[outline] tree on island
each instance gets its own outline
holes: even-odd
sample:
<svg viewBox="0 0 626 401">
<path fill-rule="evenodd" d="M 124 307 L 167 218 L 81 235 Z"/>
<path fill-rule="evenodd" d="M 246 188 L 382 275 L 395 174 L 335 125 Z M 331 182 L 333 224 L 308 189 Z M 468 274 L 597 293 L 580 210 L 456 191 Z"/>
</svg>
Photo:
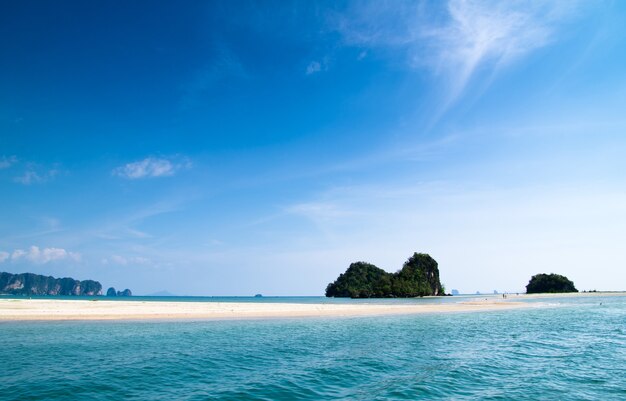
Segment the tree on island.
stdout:
<svg viewBox="0 0 626 401">
<path fill-rule="evenodd" d="M 335 297 L 368 298 L 399 297 L 412 297 L 438 295 L 445 295 L 445 290 L 440 282 L 437 262 L 427 254 L 414 253 L 404 264 L 401 270 L 396 273 L 389 273 L 369 263 L 363 262 L 352 263 L 346 271 L 339 276 L 335 282 L 329 284 L 326 289 L 326 297 Z"/>
<path fill-rule="evenodd" d="M 357 298 L 384 297 L 391 293 L 391 281 L 388 273 L 374 265 L 364 262 L 356 262 L 351 264 L 345 273 L 341 274 L 335 282 L 328 285 L 326 289 L 326 297 L 346 297 Z"/>
<path fill-rule="evenodd" d="M 574 285 L 574 283 L 565 276 L 557 274 L 537 274 L 532 277 L 526 287 L 526 291 L 528 294 L 535 293 L 557 293 L 578 292 Z"/>
</svg>

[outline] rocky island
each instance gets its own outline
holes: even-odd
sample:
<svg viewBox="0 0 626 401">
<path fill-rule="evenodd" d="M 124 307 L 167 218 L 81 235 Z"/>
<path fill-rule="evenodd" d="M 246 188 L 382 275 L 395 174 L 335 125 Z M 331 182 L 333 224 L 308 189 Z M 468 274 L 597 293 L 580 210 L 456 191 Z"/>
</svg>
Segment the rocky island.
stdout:
<svg viewBox="0 0 626 401">
<path fill-rule="evenodd" d="M 110 287 L 107 291 L 106 296 L 111 297 L 125 297 L 132 296 L 132 293 L 130 289 L 126 289 L 122 291 L 116 291 L 115 287 Z"/>
<path fill-rule="evenodd" d="M 526 287 L 527 294 L 540 293 L 559 293 L 578 292 L 574 285 L 574 283 L 565 276 L 557 274 L 537 274 L 532 277 Z"/>
<path fill-rule="evenodd" d="M 70 278 L 58 278 L 30 273 L 13 274 L 5 272 L 0 272 L 0 294 L 17 295 L 80 295 L 93 296 L 102 294 L 102 286 L 98 281 L 88 280 L 81 281 Z"/>
<path fill-rule="evenodd" d="M 414 253 L 404 264 L 402 268 L 396 273 L 390 273 L 371 264 L 364 262 L 356 262 L 351 264 L 345 273 L 341 274 L 335 282 L 329 284 L 326 289 L 326 297 L 335 297 L 368 298 L 414 297 L 445 295 L 445 290 L 439 279 L 438 263 L 429 255 L 421 253 Z"/>
</svg>

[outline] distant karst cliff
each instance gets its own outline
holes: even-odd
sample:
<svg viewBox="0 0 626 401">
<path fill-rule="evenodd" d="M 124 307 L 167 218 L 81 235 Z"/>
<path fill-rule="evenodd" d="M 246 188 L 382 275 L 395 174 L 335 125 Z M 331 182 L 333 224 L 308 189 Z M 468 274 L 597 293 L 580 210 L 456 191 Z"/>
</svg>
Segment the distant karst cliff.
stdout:
<svg viewBox="0 0 626 401">
<path fill-rule="evenodd" d="M 396 273 L 389 273 L 371 264 L 364 262 L 356 262 L 351 264 L 345 273 L 341 274 L 335 282 L 329 284 L 326 289 L 326 297 L 335 297 L 368 298 L 399 297 L 411 297 L 441 295 L 445 295 L 445 290 L 440 282 L 437 262 L 429 254 L 414 253 L 404 264 L 401 270 Z"/>
<path fill-rule="evenodd" d="M 116 291 L 114 287 L 110 287 L 107 291 L 106 295 L 110 297 L 113 296 L 132 296 L 132 293 L 130 289 L 126 289 L 122 291 Z"/>
<path fill-rule="evenodd" d="M 88 280 L 81 281 L 70 278 L 57 278 L 29 273 L 13 274 L 4 272 L 0 272 L 0 294 L 21 295 L 85 295 L 90 296 L 102 294 L 102 286 L 98 281 Z"/>
</svg>

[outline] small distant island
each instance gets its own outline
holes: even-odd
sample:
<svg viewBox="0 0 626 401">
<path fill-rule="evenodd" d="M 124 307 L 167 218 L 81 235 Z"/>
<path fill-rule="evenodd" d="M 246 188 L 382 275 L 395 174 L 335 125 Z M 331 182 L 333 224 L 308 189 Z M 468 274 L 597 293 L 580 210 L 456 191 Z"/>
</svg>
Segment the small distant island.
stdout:
<svg viewBox="0 0 626 401">
<path fill-rule="evenodd" d="M 574 283 L 565 276 L 557 274 L 537 274 L 532 277 L 526 287 L 527 294 L 540 293 L 559 293 L 578 292 L 574 285 Z"/>
<path fill-rule="evenodd" d="M 53 295 L 76 296 L 82 295 L 89 296 L 102 295 L 102 286 L 99 282 L 91 280 L 85 280 L 81 281 L 70 278 L 58 278 L 30 273 L 15 274 L 4 272 L 0 272 L 0 294 L 33 296 L 31 295 Z"/>
<path fill-rule="evenodd" d="M 371 264 L 364 262 L 356 262 L 351 264 L 345 273 L 340 274 L 336 281 L 327 285 L 326 292 L 326 297 L 375 298 L 392 298 L 397 297 L 402 298 L 445 295 L 445 290 L 439 279 L 438 263 L 429 255 L 422 253 L 414 253 L 404 264 L 401 270 L 395 273 L 390 273 Z"/>
<path fill-rule="evenodd" d="M 106 296 L 111 297 L 116 297 L 114 296 L 123 297 L 132 296 L 132 293 L 130 289 L 126 289 L 122 291 L 116 291 L 115 287 L 110 287 L 107 291 Z"/>
</svg>

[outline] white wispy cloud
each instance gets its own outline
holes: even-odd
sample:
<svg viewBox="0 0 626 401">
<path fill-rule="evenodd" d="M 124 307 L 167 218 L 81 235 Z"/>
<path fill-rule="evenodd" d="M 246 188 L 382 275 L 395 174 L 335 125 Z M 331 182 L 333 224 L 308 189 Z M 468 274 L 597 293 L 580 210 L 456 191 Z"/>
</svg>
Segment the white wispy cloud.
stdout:
<svg viewBox="0 0 626 401">
<path fill-rule="evenodd" d="M 102 259 L 102 264 L 109 265 L 107 264 L 112 264 L 124 266 L 131 264 L 139 265 L 145 265 L 151 263 L 150 259 L 144 257 L 134 256 L 130 257 L 126 257 L 118 255 L 112 255 L 111 257 Z"/>
<path fill-rule="evenodd" d="M 169 199 L 145 206 L 126 215 L 121 216 L 117 219 L 106 219 L 85 232 L 81 233 L 81 238 L 94 238 L 98 240 L 125 240 L 129 241 L 155 238 L 152 234 L 141 230 L 136 227 L 144 221 L 153 217 L 181 210 L 182 205 L 190 198 L 185 199 L 173 197 Z M 186 196 L 191 195 L 191 191 L 185 191 Z"/>
<path fill-rule="evenodd" d="M 310 61 L 305 70 L 305 75 L 312 75 L 328 71 L 332 62 L 332 59 L 331 55 L 326 55 Z"/>
<path fill-rule="evenodd" d="M 25 171 L 22 175 L 15 177 L 14 181 L 25 185 L 30 185 L 34 183 L 42 182 L 43 180 L 44 179 L 35 172 L 31 170 L 28 171 Z"/>
<path fill-rule="evenodd" d="M 309 75 L 314 74 L 320 72 L 322 67 L 319 61 L 313 61 L 307 66 L 306 71 L 306 75 Z"/>
<path fill-rule="evenodd" d="M 10 156 L 4 156 L 0 157 L 0 170 L 21 166 L 23 167 L 22 173 L 14 177 L 13 176 L 13 181 L 24 185 L 30 185 L 48 182 L 54 179 L 62 171 L 59 164 L 55 163 L 51 165 L 43 165 L 39 163 L 27 161 L 21 161 L 14 155 Z"/>
<path fill-rule="evenodd" d="M 137 238 L 143 239 L 144 238 L 152 238 L 152 235 L 143 231 L 128 227 L 125 231 L 132 237 Z"/>
<path fill-rule="evenodd" d="M 9 259 L 10 255 L 8 252 L 4 251 L 0 251 L 0 263 L 2 263 L 7 260 Z"/>
<path fill-rule="evenodd" d="M 179 160 L 175 161 L 164 158 L 148 157 L 139 161 L 128 163 L 113 170 L 113 174 L 125 178 L 133 180 L 137 179 L 148 178 L 173 176 L 177 171 L 191 167 L 191 162 L 185 158 L 178 158 Z"/>
<path fill-rule="evenodd" d="M 80 253 L 72 252 L 66 250 L 62 248 L 57 248 L 51 247 L 42 249 L 37 246 L 32 246 L 26 250 L 20 249 L 15 249 L 10 256 L 11 261 L 18 261 L 25 260 L 32 263 L 39 264 L 44 264 L 55 261 L 68 260 L 77 262 L 81 260 L 81 256 Z"/>
<path fill-rule="evenodd" d="M 0 169 L 5 169 L 10 167 L 18 162 L 18 161 L 17 157 L 13 155 L 14 156 L 4 156 L 0 158 Z"/>
<path fill-rule="evenodd" d="M 30 185 L 44 183 L 50 181 L 56 177 L 59 173 L 59 169 L 57 167 L 49 168 L 45 168 L 41 166 L 34 163 L 28 163 L 25 171 L 21 175 L 14 177 L 14 181 L 21 184 L 26 185 Z"/>
<path fill-rule="evenodd" d="M 21 175 L 14 178 L 14 181 L 20 183 L 24 185 L 30 185 L 35 183 L 39 183 L 44 181 L 44 178 L 36 172 L 32 170 L 27 170 Z"/>
<path fill-rule="evenodd" d="M 331 18 L 331 23 L 341 35 L 346 45 L 382 49 L 405 58 L 408 65 L 413 68 L 427 68 L 445 80 L 448 93 L 442 109 L 447 108 L 459 98 L 478 69 L 484 69 L 489 78 L 501 68 L 556 40 L 559 26 L 577 12 L 578 1 L 560 2 L 556 1 L 494 1 L 450 0 L 446 3 L 435 2 L 433 6 L 418 2 L 387 2 L 357 3 L 355 7 L 350 8 L 347 14 Z"/>
<path fill-rule="evenodd" d="M 322 70 L 322 66 L 319 61 L 311 61 L 307 67 L 306 68 L 306 75 L 309 75 L 314 74 L 321 71 Z"/>
<path fill-rule="evenodd" d="M 494 71 L 555 40 L 556 28 L 563 18 L 569 15 L 575 3 L 551 2 L 538 1 L 534 2 L 520 1 L 494 2 L 484 2 L 464 0 L 454 0 L 449 2 L 447 8 L 449 19 L 440 26 L 427 27 L 420 31 L 420 36 L 428 40 L 428 46 L 432 51 L 432 57 L 424 63 L 437 70 L 445 72 L 451 79 L 451 102 L 460 95 L 478 68 L 482 66 Z M 419 60 L 413 60 L 418 64 L 422 63 L 422 55 L 418 53 Z"/>
<path fill-rule="evenodd" d="M 323 220 L 329 220 L 351 216 L 355 216 L 355 212 L 343 207 L 341 207 L 332 202 L 322 201 L 314 201 L 310 202 L 299 203 L 286 208 L 286 212 L 290 214 L 300 215 L 316 221 Z"/>
</svg>

